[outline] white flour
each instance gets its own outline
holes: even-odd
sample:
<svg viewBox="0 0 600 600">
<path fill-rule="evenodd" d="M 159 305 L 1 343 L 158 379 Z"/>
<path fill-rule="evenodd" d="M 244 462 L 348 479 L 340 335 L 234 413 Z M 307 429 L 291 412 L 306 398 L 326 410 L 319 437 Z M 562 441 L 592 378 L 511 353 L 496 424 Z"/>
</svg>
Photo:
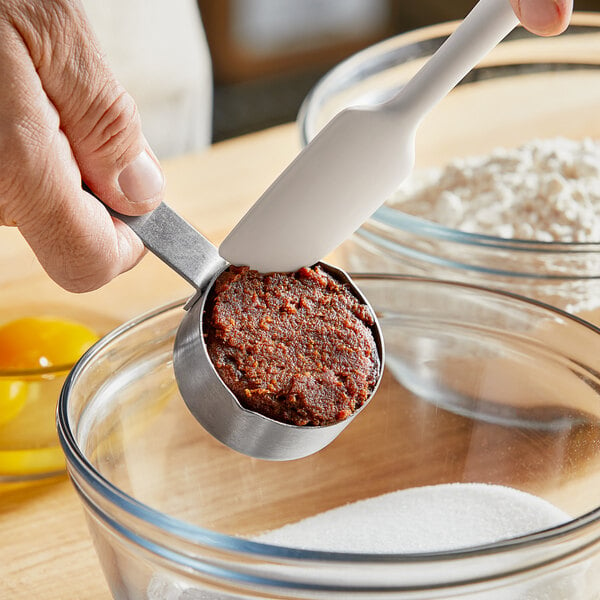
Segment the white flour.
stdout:
<svg viewBox="0 0 600 600">
<path fill-rule="evenodd" d="M 378 553 L 408 553 L 456 549 L 491 543 L 555 526 L 570 520 L 569 515 L 543 499 L 508 487 L 483 484 L 460 484 L 456 483 L 407 489 L 360 501 L 327 511 L 258 536 L 256 541 L 292 547 L 330 551 Z M 511 600 L 515 598 L 531 600 L 560 600 L 571 597 L 572 580 L 563 576 L 520 586 L 515 589 L 500 591 L 502 600 Z M 231 597 L 199 590 L 156 575 L 148 586 L 148 600 L 218 600 Z M 497 600 L 496 592 L 484 593 L 473 598 Z"/>
<path fill-rule="evenodd" d="M 600 142 L 588 138 L 581 141 L 556 138 L 531 141 L 515 149 L 497 148 L 486 156 L 455 159 L 443 169 L 430 170 L 407 182 L 390 200 L 390 204 L 406 213 L 433 221 L 454 229 L 499 237 L 544 241 L 581 242 L 600 242 Z"/>
</svg>

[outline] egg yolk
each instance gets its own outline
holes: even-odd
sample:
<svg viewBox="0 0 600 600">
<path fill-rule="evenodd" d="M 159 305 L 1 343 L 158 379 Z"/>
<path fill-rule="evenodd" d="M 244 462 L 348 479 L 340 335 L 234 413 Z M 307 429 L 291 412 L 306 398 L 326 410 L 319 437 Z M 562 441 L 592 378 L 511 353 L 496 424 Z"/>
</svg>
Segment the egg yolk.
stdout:
<svg viewBox="0 0 600 600">
<path fill-rule="evenodd" d="M 79 323 L 53 317 L 26 317 L 12 321 L 0 326 L 0 370 L 32 369 L 73 364 L 98 338 L 97 334 L 87 327 Z"/>
</svg>

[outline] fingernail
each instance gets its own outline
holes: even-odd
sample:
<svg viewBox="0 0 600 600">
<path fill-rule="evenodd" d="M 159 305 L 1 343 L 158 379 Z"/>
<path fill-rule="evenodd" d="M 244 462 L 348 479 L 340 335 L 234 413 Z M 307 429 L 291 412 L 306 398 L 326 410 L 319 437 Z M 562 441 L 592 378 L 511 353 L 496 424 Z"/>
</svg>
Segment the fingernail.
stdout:
<svg viewBox="0 0 600 600">
<path fill-rule="evenodd" d="M 164 185 L 164 177 L 161 169 L 148 153 L 144 151 L 136 157 L 134 161 L 127 166 L 120 174 L 118 178 L 118 182 L 122 192 L 131 203 L 142 203 L 152 199 L 160 194 Z"/>
<path fill-rule="evenodd" d="M 557 3 L 553 0 L 528 0 L 520 3 L 521 11 L 521 20 L 527 28 L 533 32 L 541 35 L 555 33 L 561 21 L 561 14 Z"/>
</svg>

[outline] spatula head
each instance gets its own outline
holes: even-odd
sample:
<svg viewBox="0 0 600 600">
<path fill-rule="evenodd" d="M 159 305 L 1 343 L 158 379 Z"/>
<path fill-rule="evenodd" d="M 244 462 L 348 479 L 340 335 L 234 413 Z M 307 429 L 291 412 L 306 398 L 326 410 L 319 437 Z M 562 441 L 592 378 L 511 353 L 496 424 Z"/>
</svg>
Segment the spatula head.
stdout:
<svg viewBox="0 0 600 600">
<path fill-rule="evenodd" d="M 315 263 L 328 254 L 347 238 L 391 195 L 410 172 L 414 162 L 414 126 L 397 111 L 380 107 L 347 109 L 336 116 L 297 157 L 256 202 L 223 242 L 219 250 L 221 256 L 232 264 L 249 266 L 261 272 L 289 272 Z"/>
</svg>

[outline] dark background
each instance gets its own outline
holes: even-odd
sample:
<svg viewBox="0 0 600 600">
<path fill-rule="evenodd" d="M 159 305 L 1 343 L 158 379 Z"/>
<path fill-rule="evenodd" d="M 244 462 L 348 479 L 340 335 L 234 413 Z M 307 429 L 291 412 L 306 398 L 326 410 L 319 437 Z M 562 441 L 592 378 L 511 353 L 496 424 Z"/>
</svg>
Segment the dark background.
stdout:
<svg viewBox="0 0 600 600">
<path fill-rule="evenodd" d="M 271 52 L 255 52 L 251 46 L 244 46 L 236 32 L 235 23 L 243 19 L 241 3 L 249 0 L 198 0 L 213 62 L 214 92 L 213 142 L 294 120 L 303 99 L 319 78 L 338 62 L 353 53 L 379 40 L 413 29 L 437 23 L 463 18 L 474 4 L 474 0 L 378 0 L 378 14 L 386 13 L 378 26 L 364 31 L 359 22 L 342 32 L 321 31 L 315 35 L 319 22 L 319 3 L 295 0 L 294 11 L 312 10 L 314 14 L 301 14 L 302 25 L 298 25 L 295 37 Z M 251 17 L 267 22 L 272 10 L 283 10 L 279 0 L 259 0 Z M 575 0 L 575 11 L 600 11 L 600 0 Z M 341 4 L 338 9 L 346 11 L 347 5 Z"/>
</svg>

